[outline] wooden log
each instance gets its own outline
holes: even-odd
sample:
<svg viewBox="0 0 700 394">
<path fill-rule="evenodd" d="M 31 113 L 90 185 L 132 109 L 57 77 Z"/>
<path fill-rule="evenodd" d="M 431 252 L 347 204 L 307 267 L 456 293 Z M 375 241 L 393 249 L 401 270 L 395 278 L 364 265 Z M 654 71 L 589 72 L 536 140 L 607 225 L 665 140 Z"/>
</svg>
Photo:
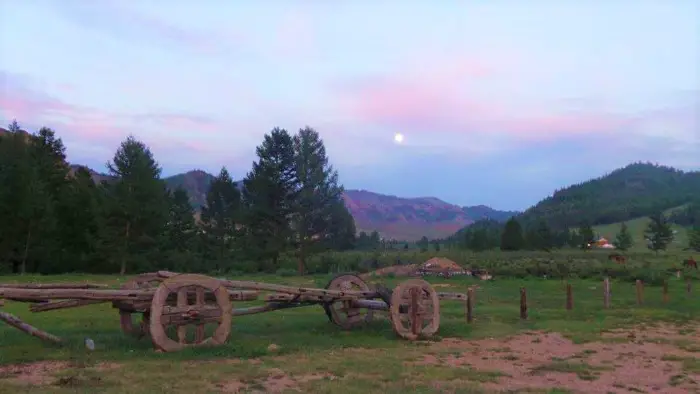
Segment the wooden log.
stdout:
<svg viewBox="0 0 700 394">
<path fill-rule="evenodd" d="M 66 299 L 120 301 L 141 301 L 150 300 L 153 296 L 157 288 L 133 289 L 31 289 L 8 288 L 6 289 L 0 289 L 0 296 L 9 299 L 21 299 L 27 302 L 57 299 L 68 300 Z M 251 301 L 258 298 L 258 293 L 251 291 L 244 291 L 227 289 L 230 300 Z M 208 292 L 207 299 L 212 301 L 216 298 L 212 292 Z M 188 296 L 193 302 L 196 298 L 196 294 L 193 290 Z"/>
<path fill-rule="evenodd" d="M 466 313 L 467 323 L 472 323 L 473 321 L 473 308 L 474 292 L 473 288 L 469 287 L 467 291 L 466 308 Z"/>
<path fill-rule="evenodd" d="M 603 285 L 603 294 L 604 308 L 609 310 L 610 306 L 610 282 L 608 277 L 607 276 L 604 280 Z"/>
<path fill-rule="evenodd" d="M 177 275 L 181 275 L 178 273 L 172 272 L 164 270 L 160 270 L 162 271 L 158 271 L 155 273 L 157 277 L 159 277 L 163 279 L 167 279 Z"/>
<path fill-rule="evenodd" d="M 642 305 L 643 303 L 643 282 L 640 280 L 636 280 L 635 284 L 636 288 L 636 297 L 637 305 Z"/>
<path fill-rule="evenodd" d="M 62 301 L 50 302 L 39 304 L 34 304 L 29 307 L 30 311 L 35 313 L 48 311 L 60 309 L 65 309 L 78 307 L 101 303 L 108 302 L 107 300 L 64 300 Z"/>
<path fill-rule="evenodd" d="M 24 284 L 0 284 L 0 289 L 6 288 L 9 289 L 91 289 L 106 288 L 109 286 L 102 284 L 80 283 L 28 283 Z"/>
<path fill-rule="evenodd" d="M 219 280 L 223 285 L 229 288 L 237 289 L 267 291 L 271 291 L 280 293 L 305 295 L 326 296 L 337 297 L 348 296 L 356 298 L 369 298 L 367 299 L 379 298 L 379 294 L 375 291 L 345 291 L 310 288 L 297 287 L 257 282 L 241 281 Z"/>
<path fill-rule="evenodd" d="M 31 300 L 70 299 L 105 300 L 139 300 L 152 297 L 154 293 L 154 289 L 132 290 L 94 289 L 31 289 L 9 288 L 2 288 L 0 291 L 0 297 Z"/>
<path fill-rule="evenodd" d="M 4 312 L 0 312 L 0 319 L 9 325 L 18 329 L 28 334 L 53 343 L 59 344 L 63 341 L 61 339 L 53 335 L 38 329 L 24 322 L 17 317 L 11 314 Z"/>
<path fill-rule="evenodd" d="M 357 297 L 351 296 L 344 296 L 340 297 L 330 296 L 304 295 L 282 294 L 269 294 L 264 297 L 264 302 L 314 302 L 316 303 L 342 301 L 355 300 L 358 298 Z"/>
<path fill-rule="evenodd" d="M 525 321 L 528 317 L 527 299 L 526 288 L 521 286 L 520 291 L 520 318 Z"/>
<path fill-rule="evenodd" d="M 256 314 L 274 311 L 279 310 L 295 308 L 308 306 L 317 305 L 317 303 L 309 303 L 305 302 L 299 303 L 272 303 L 272 302 L 264 305 L 244 308 L 237 308 L 232 310 L 232 316 L 240 316 Z"/>
<path fill-rule="evenodd" d="M 567 283 L 566 288 L 566 310 L 572 310 L 573 308 L 573 300 L 572 285 Z"/>
<path fill-rule="evenodd" d="M 668 286 L 668 282 L 669 281 L 665 280 L 663 282 L 663 293 L 662 291 L 663 297 L 663 302 L 664 304 L 668 303 L 669 299 Z"/>
<path fill-rule="evenodd" d="M 36 304 L 47 303 L 50 301 L 45 299 L 24 298 L 8 297 L 4 298 L 10 301 L 26 303 L 32 303 Z"/>
</svg>

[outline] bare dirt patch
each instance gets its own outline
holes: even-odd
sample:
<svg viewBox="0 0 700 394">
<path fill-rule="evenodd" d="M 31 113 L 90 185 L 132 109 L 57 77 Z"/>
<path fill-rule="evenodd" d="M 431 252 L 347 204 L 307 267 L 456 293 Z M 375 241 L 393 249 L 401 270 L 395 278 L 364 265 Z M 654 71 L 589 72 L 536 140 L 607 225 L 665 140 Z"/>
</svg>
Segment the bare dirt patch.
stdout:
<svg viewBox="0 0 700 394">
<path fill-rule="evenodd" d="M 661 392 L 669 394 L 695 392 L 700 392 L 700 371 L 684 368 L 688 361 L 693 361 L 698 354 L 672 343 L 661 343 L 652 339 L 664 337 L 700 345 L 696 338 L 683 334 L 689 330 L 670 326 L 648 327 L 638 330 L 618 330 L 610 335 L 619 338 L 631 338 L 628 342 L 595 343 L 577 344 L 559 334 L 531 332 L 504 339 L 490 339 L 478 341 L 466 341 L 455 339 L 446 339 L 429 347 L 428 353 L 415 362 L 422 365 L 436 365 L 487 372 L 499 371 L 503 374 L 494 382 L 482 382 L 482 388 L 492 390 L 540 390 L 563 388 L 576 392 L 588 393 Z M 650 342 L 639 338 L 648 338 Z"/>
<path fill-rule="evenodd" d="M 70 363 L 58 361 L 46 361 L 23 364 L 0 366 L 0 381 L 5 380 L 13 383 L 29 385 L 42 385 L 52 383 L 55 379 L 54 375 L 55 373 L 70 367 Z"/>
<path fill-rule="evenodd" d="M 279 393 L 291 390 L 296 391 L 302 391 L 299 385 L 314 381 L 324 379 L 331 379 L 335 378 L 333 375 L 320 373 L 308 374 L 292 376 L 280 369 L 274 368 L 268 371 L 268 376 L 263 379 L 250 382 L 245 382 L 238 380 L 227 381 L 216 385 L 216 389 L 223 393 L 237 393 L 245 391 L 250 392 Z"/>
</svg>

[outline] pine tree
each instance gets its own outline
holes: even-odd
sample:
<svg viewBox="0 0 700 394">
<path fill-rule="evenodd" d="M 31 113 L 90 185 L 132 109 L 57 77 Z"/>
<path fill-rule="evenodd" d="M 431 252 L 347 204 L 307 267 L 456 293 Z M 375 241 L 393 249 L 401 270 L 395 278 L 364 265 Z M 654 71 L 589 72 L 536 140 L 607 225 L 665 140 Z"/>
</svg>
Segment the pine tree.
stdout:
<svg viewBox="0 0 700 394">
<path fill-rule="evenodd" d="M 205 251 L 210 259 L 214 261 L 214 269 L 219 270 L 232 261 L 232 257 L 241 234 L 237 226 L 242 220 L 241 198 L 240 193 L 235 182 L 233 182 L 226 168 L 224 166 L 217 177 L 211 183 L 206 198 L 206 206 L 202 208 L 201 219 L 205 242 Z"/>
<path fill-rule="evenodd" d="M 292 239 L 291 219 L 295 211 L 295 202 L 299 187 L 297 177 L 293 141 L 291 136 L 286 130 L 275 128 L 269 134 L 265 135 L 263 143 L 257 147 L 258 162 L 253 163 L 252 171 L 248 173 L 243 182 L 242 200 L 245 208 L 244 216 L 246 249 L 253 259 L 268 263 L 262 268 L 269 271 L 277 269 L 279 256 L 290 248 Z"/>
<path fill-rule="evenodd" d="M 488 249 L 489 245 L 489 242 L 487 230 L 483 228 L 478 228 L 473 231 L 468 239 L 468 249 L 476 252 L 480 252 Z"/>
<path fill-rule="evenodd" d="M 178 187 L 173 191 L 169 192 L 169 211 L 168 218 L 165 228 L 165 233 L 163 249 L 166 256 L 164 260 L 173 266 L 168 268 L 180 271 L 191 272 L 196 271 L 196 267 L 193 266 L 196 258 L 195 249 L 198 229 L 195 223 L 194 212 L 187 193 L 184 189 Z"/>
<path fill-rule="evenodd" d="M 330 206 L 329 221 L 329 230 L 327 235 L 326 244 L 328 249 L 341 251 L 354 249 L 357 243 L 356 232 L 356 228 L 354 219 L 348 210 L 343 201 L 337 201 Z M 393 242 L 390 242 L 389 247 L 393 250 Z"/>
<path fill-rule="evenodd" d="M 37 222 L 41 219 L 44 208 L 40 205 L 44 202 L 42 193 L 36 194 L 39 179 L 38 174 L 33 168 L 28 144 L 28 136 L 20 128 L 15 120 L 8 128 L 9 133 L 0 137 L 0 193 L 0 254 L 9 266 L 13 273 L 26 273 L 26 263 L 32 238 L 32 230 L 37 227 Z"/>
<path fill-rule="evenodd" d="M 595 243 L 595 235 L 592 226 L 585 220 L 580 226 L 578 232 L 578 236 L 580 243 L 581 241 L 580 247 L 583 249 L 589 249 L 591 244 Z"/>
<path fill-rule="evenodd" d="M 427 252 L 429 245 L 429 241 L 427 237 L 428 236 L 424 236 L 418 241 L 418 245 L 419 247 L 421 252 Z"/>
<path fill-rule="evenodd" d="M 648 248 L 658 253 L 661 250 L 665 250 L 674 239 L 673 231 L 666 217 L 663 212 L 659 212 L 649 217 L 650 221 L 646 230 L 645 231 L 645 236 Z"/>
<path fill-rule="evenodd" d="M 501 244 L 500 249 L 506 251 L 515 251 L 524 249 L 525 245 L 525 241 L 522 228 L 519 222 L 512 216 L 506 223 L 503 231 L 501 237 Z"/>
<path fill-rule="evenodd" d="M 147 146 L 130 135 L 119 147 L 111 162 L 107 163 L 109 174 L 117 179 L 108 188 L 109 195 L 108 220 L 106 224 L 107 238 L 112 240 L 105 245 L 106 257 L 114 255 L 119 258 L 119 271 L 122 275 L 126 273 L 128 264 L 146 269 L 152 261 L 158 261 L 158 249 L 168 216 L 167 193 L 164 182 L 160 179 L 161 169 Z"/>
<path fill-rule="evenodd" d="M 331 230 L 329 215 L 333 214 L 332 206 L 342 201 L 343 188 L 338 184 L 338 175 L 334 168 L 329 164 L 324 144 L 318 133 L 312 129 L 308 127 L 300 130 L 293 138 L 296 174 L 299 184 L 293 223 L 297 245 L 299 262 L 298 269 L 300 274 L 304 274 L 307 256 L 317 250 L 318 241 L 326 239 Z"/>
<path fill-rule="evenodd" d="M 56 272 L 76 271 L 83 272 L 100 271 L 100 267 L 95 266 L 99 260 L 97 255 L 101 239 L 99 235 L 103 233 L 104 219 L 104 214 L 102 210 L 104 203 L 104 188 L 95 184 L 88 170 L 83 167 L 79 167 L 62 194 L 59 205 L 59 214 L 61 231 L 58 235 L 62 248 L 61 267 L 56 267 Z"/>
<path fill-rule="evenodd" d="M 621 226 L 620 230 L 617 234 L 613 244 L 617 249 L 624 251 L 628 250 L 633 244 L 633 241 L 628 229 L 627 225 L 623 222 Z"/>
<path fill-rule="evenodd" d="M 700 224 L 699 224 L 690 229 L 688 233 L 689 248 L 696 251 L 700 252 Z"/>
</svg>

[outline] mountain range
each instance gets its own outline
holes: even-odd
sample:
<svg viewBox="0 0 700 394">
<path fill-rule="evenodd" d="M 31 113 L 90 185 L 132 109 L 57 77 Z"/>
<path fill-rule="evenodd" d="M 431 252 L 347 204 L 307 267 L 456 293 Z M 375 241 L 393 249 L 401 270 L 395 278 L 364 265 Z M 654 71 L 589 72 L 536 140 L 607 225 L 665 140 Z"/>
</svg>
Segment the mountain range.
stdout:
<svg viewBox="0 0 700 394">
<path fill-rule="evenodd" d="M 460 229 L 478 220 L 487 218 L 499 221 L 504 221 L 520 212 L 502 211 L 483 205 L 464 207 L 448 203 L 434 197 L 406 198 L 376 193 L 370 191 L 349 189 L 345 191 L 343 196 L 346 205 L 355 220 L 358 231 L 372 232 L 377 231 L 382 238 L 406 241 L 415 241 L 424 236 L 432 239 L 446 237 L 453 234 Z M 193 207 L 199 210 L 206 202 L 206 195 L 214 176 L 202 170 L 194 170 L 164 178 L 169 189 L 182 188 L 187 192 Z M 109 179 L 108 175 L 98 173 L 88 168 L 94 180 L 100 182 Z M 71 165 L 72 173 L 81 166 Z"/>
<path fill-rule="evenodd" d="M 551 225 L 568 227 L 577 226 L 585 220 L 593 225 L 604 225 L 642 217 L 657 211 L 682 206 L 697 200 L 700 196 L 700 172 L 694 171 L 685 172 L 669 167 L 646 163 L 633 163 L 603 176 L 563 188 L 555 192 L 524 212 L 502 211 L 483 205 L 465 207 L 449 203 L 434 197 L 405 198 L 363 190 L 348 189 L 343 196 L 346 205 L 355 220 L 357 230 L 368 232 L 377 231 L 382 238 L 406 241 L 415 241 L 425 236 L 431 239 L 445 238 L 481 219 L 491 219 L 502 223 L 515 215 L 521 223 L 532 224 L 542 219 Z M 163 179 L 169 188 L 181 187 L 187 192 L 193 207 L 198 210 L 205 204 L 207 191 L 214 176 L 202 170 L 194 170 Z M 109 176 L 90 170 L 95 181 L 107 180 Z M 72 172 L 79 166 L 72 165 Z"/>
</svg>

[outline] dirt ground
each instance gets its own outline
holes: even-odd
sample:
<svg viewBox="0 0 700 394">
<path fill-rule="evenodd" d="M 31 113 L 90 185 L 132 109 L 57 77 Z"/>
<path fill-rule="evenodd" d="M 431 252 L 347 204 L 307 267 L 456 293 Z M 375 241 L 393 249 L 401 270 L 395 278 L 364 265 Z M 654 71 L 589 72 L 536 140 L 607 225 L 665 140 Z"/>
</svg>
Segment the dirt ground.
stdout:
<svg viewBox="0 0 700 394">
<path fill-rule="evenodd" d="M 433 347 L 448 349 L 449 354 L 440 356 L 426 355 L 417 362 L 426 365 L 439 365 L 456 368 L 468 366 L 477 370 L 500 372 L 504 374 L 495 383 L 483 383 L 482 388 L 498 392 L 504 391 L 509 392 L 521 390 L 565 388 L 573 392 L 594 393 L 656 392 L 668 394 L 700 393 L 700 360 L 696 358 L 700 349 L 700 340 L 697 336 L 698 327 L 680 328 L 674 326 L 662 325 L 630 330 L 617 330 L 603 333 L 603 342 L 577 344 L 557 333 L 546 333 L 532 332 L 508 338 L 477 341 L 473 342 L 455 339 L 445 339 Z"/>
<path fill-rule="evenodd" d="M 604 332 L 602 341 L 577 344 L 557 333 L 529 332 L 507 338 L 497 338 L 473 341 L 447 338 L 439 342 L 426 342 L 422 349 L 404 362 L 405 367 L 425 366 L 464 370 L 464 382 L 472 384 L 474 379 L 485 392 L 530 392 L 557 388 L 579 393 L 625 393 L 636 392 L 673 394 L 700 393 L 700 361 L 697 357 L 700 353 L 699 324 L 691 326 L 660 325 Z M 304 391 L 304 384 L 320 380 L 346 380 L 350 385 L 362 372 L 337 376 L 327 373 L 291 374 L 280 368 L 265 369 L 267 377 L 253 381 L 229 375 L 226 380 L 215 383 L 206 390 L 231 393 L 242 392 L 273 392 Z M 60 371 L 71 367 L 68 362 L 53 361 L 18 365 L 0 366 L 0 380 L 22 385 L 36 386 L 61 384 L 54 375 Z M 248 364 L 252 367 L 266 368 L 264 359 L 195 361 L 187 362 L 193 368 L 206 368 L 206 364 Z M 436 392 L 453 392 L 458 388 L 459 382 L 437 380 L 430 383 Z M 386 351 L 381 349 L 349 349 L 342 350 L 353 356 L 372 357 Z M 119 363 L 102 363 L 93 367 L 94 371 L 106 373 L 121 368 Z M 479 373 L 490 374 L 491 379 L 476 379 Z M 275 361 L 293 356 L 276 356 Z"/>
</svg>

